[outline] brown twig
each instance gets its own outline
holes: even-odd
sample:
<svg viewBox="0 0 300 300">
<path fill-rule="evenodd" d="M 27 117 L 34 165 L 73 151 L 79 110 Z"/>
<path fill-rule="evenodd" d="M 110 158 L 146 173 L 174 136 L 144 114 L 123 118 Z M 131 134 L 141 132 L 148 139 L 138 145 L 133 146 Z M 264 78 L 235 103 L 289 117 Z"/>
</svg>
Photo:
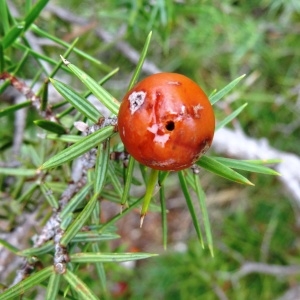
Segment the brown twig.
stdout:
<svg viewBox="0 0 300 300">
<path fill-rule="evenodd" d="M 53 262 L 55 271 L 60 274 L 66 273 L 66 265 L 69 261 L 68 249 L 59 243 L 64 233 L 64 232 L 61 228 L 61 222 L 60 213 L 70 200 L 86 183 L 88 170 L 94 167 L 96 159 L 97 150 L 92 149 L 81 157 L 81 174 L 76 174 L 77 179 L 70 183 L 64 192 L 63 192 L 59 201 L 59 205 L 58 209 L 53 210 L 53 214 L 42 229 L 40 233 L 34 239 L 33 247 L 37 248 L 40 247 L 50 240 L 54 240 L 54 248 L 55 250 Z M 86 126 L 86 130 L 85 135 L 88 135 L 106 126 L 114 126 L 116 123 L 116 117 L 104 119 L 101 125 Z M 24 264 L 21 269 L 17 272 L 17 276 L 12 284 L 15 284 L 24 279 L 28 273 L 27 271 L 35 267 L 29 260 L 25 260 Z"/>
<path fill-rule="evenodd" d="M 20 80 L 15 76 L 7 72 L 4 72 L 0 74 L 0 80 L 8 80 L 11 86 L 12 86 L 18 91 L 27 99 L 31 101 L 33 107 L 36 108 L 39 112 L 41 104 L 40 97 L 35 94 L 31 88 L 27 86 L 27 84 L 23 81 Z"/>
</svg>

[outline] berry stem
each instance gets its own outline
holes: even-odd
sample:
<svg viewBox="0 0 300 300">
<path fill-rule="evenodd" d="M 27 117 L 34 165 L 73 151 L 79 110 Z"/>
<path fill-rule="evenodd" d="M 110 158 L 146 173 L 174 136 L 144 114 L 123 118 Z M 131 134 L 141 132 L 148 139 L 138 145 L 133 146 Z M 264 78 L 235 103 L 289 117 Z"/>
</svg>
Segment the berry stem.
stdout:
<svg viewBox="0 0 300 300">
<path fill-rule="evenodd" d="M 153 192 L 155 188 L 155 186 L 157 182 L 159 171 L 154 169 L 151 169 L 150 175 L 147 186 L 141 211 L 140 220 L 140 227 L 142 227 L 144 219 L 145 216 L 148 210 L 149 205 L 152 197 L 153 196 Z"/>
</svg>

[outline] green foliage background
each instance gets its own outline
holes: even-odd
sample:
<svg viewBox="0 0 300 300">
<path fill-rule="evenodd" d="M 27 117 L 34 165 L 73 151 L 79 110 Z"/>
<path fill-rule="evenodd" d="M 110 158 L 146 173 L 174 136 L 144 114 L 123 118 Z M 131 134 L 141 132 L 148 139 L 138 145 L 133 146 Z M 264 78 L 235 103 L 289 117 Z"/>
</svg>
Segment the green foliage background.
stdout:
<svg viewBox="0 0 300 300">
<path fill-rule="evenodd" d="M 257 138 L 266 137 L 275 148 L 300 155 L 299 141 L 300 131 L 299 113 L 300 19 L 300 4 L 298 0 L 228 1 L 174 1 L 168 0 L 146 1 L 71 1 L 67 3 L 57 0 L 54 5 L 68 9 L 79 16 L 90 20 L 91 27 L 74 26 L 49 13 L 45 10 L 37 21 L 38 26 L 57 38 L 71 42 L 76 36 L 81 35 L 76 47 L 105 63 L 102 69 L 72 53 L 68 59 L 97 80 L 105 75 L 107 68 L 120 67 L 118 74 L 104 86 L 118 99 L 122 98 L 135 67 L 116 47 L 116 42 L 124 40 L 140 53 L 150 29 L 153 34 L 147 58 L 162 70 L 183 73 L 198 82 L 208 94 L 246 72 L 247 76 L 235 90 L 237 100 L 231 103 L 229 95 L 225 100 L 225 109 L 217 109 L 217 116 L 219 120 L 247 101 L 248 106 L 238 118 L 243 129 L 249 136 Z M 237 192 L 226 204 L 215 203 L 209 207 L 211 215 L 213 237 L 215 241 L 215 258 L 211 257 L 208 251 L 202 251 L 194 233 L 188 239 L 186 252 L 175 252 L 171 247 L 159 257 L 144 261 L 131 271 L 120 265 L 110 264 L 106 266 L 109 287 L 114 287 L 116 282 L 126 281 L 129 291 L 118 299 L 275 299 L 299 280 L 299 275 L 277 276 L 256 273 L 236 279 L 234 275 L 241 265 L 248 261 L 285 266 L 299 264 L 299 243 L 297 221 L 299 212 L 276 178 L 263 175 L 248 175 L 256 187 L 245 187 L 203 174 L 203 179 L 208 195 L 208 202 L 221 193 L 235 188 Z M 0 132 L 1 146 L 6 147 L 11 137 L 12 123 L 9 119 L 1 118 L 1 127 L 10 130 Z M 29 59 L 18 75 L 31 79 L 36 75 Z M 57 61 L 62 51 L 50 45 L 43 48 L 46 55 Z M 110 43 L 104 42 L 94 34 L 97 28 L 105 30 L 114 38 Z M 27 138 L 32 142 L 35 138 L 34 125 L 29 120 Z M 71 78 L 71 86 L 83 88 L 76 78 Z M 26 11 L 26 6 L 15 0 L 22 14 Z M 43 162 L 37 145 L 37 166 Z M 88 271 L 85 276 L 85 281 L 91 283 Z M 57 185 L 57 193 L 65 188 Z M 152 245 L 154 249 L 162 245 Z M 14 56 L 18 60 L 18 51 Z"/>
</svg>

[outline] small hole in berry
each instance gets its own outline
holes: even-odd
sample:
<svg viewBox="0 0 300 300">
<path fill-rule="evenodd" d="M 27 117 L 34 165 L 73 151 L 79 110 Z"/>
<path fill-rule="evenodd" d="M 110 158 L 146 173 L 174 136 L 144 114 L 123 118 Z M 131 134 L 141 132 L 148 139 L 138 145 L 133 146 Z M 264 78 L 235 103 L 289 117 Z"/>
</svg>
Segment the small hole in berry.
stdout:
<svg viewBox="0 0 300 300">
<path fill-rule="evenodd" d="M 165 126 L 165 128 L 169 131 L 173 131 L 175 128 L 175 123 L 172 121 L 168 121 Z"/>
</svg>

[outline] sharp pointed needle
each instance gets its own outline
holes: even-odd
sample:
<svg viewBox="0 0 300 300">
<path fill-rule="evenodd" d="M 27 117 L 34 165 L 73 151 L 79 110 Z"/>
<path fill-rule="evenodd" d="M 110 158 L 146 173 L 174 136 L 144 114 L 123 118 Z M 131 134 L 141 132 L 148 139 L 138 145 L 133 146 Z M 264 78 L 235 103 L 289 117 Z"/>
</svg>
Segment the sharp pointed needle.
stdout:
<svg viewBox="0 0 300 300">
<path fill-rule="evenodd" d="M 144 219 L 145 218 L 145 214 L 144 214 L 140 216 L 140 228 L 142 228 Z"/>
</svg>

